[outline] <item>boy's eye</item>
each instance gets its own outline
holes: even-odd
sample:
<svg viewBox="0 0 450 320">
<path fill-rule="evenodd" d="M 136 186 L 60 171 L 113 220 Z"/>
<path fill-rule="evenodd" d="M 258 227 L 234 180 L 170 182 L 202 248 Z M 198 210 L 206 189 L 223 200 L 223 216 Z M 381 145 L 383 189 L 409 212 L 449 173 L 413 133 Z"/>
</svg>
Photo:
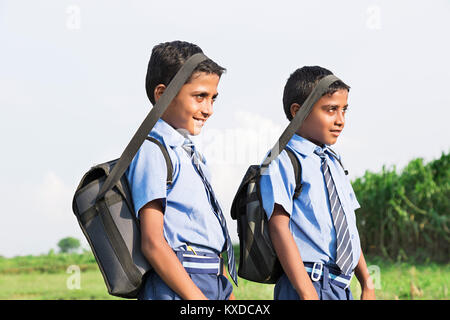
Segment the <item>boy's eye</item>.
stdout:
<svg viewBox="0 0 450 320">
<path fill-rule="evenodd" d="M 196 100 L 199 102 L 203 101 L 203 99 L 207 96 L 204 94 L 197 94 L 199 95 L 195 95 Z"/>
<path fill-rule="evenodd" d="M 328 107 L 327 111 L 330 113 L 333 113 L 337 111 L 338 110 L 338 106 L 332 106 Z M 348 108 L 346 107 L 345 106 L 342 110 L 343 113 L 346 113 Z"/>
<path fill-rule="evenodd" d="M 330 112 L 332 112 L 336 111 L 337 108 L 334 106 L 331 107 L 327 110 Z"/>
<path fill-rule="evenodd" d="M 197 102 L 201 102 L 208 97 L 208 94 L 206 93 L 200 93 L 202 94 L 197 94 L 193 96 L 196 98 Z M 211 100 L 214 102 L 216 100 L 217 96 L 217 93 L 216 95 L 212 96 Z"/>
</svg>

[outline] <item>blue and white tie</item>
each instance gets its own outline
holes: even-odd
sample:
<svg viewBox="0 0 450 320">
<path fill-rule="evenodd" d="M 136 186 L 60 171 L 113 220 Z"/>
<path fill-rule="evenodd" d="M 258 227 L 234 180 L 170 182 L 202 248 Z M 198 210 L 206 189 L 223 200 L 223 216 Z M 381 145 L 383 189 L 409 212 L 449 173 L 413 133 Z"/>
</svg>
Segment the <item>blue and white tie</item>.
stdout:
<svg viewBox="0 0 450 320">
<path fill-rule="evenodd" d="M 198 153 L 195 149 L 194 145 L 190 139 L 186 139 L 182 147 L 188 153 L 195 168 L 201 178 L 203 182 L 208 195 L 209 202 L 216 216 L 219 221 L 222 228 L 223 232 L 226 237 L 226 248 L 228 260 L 227 262 L 228 266 L 228 270 L 230 275 L 237 286 L 237 276 L 234 253 L 230 236 L 227 229 L 226 220 L 221 209 L 219 204 L 216 198 L 212 188 L 204 174 L 200 166 L 200 157 Z"/>
<path fill-rule="evenodd" d="M 321 166 L 328 192 L 328 195 L 330 203 L 331 212 L 336 233 L 337 250 L 336 251 L 336 263 L 343 274 L 349 275 L 352 271 L 353 257 L 351 240 L 348 225 L 345 214 L 342 207 L 341 202 L 337 193 L 335 184 L 330 171 L 324 151 L 319 151 L 317 148 L 314 152 L 320 157 L 322 161 Z"/>
</svg>

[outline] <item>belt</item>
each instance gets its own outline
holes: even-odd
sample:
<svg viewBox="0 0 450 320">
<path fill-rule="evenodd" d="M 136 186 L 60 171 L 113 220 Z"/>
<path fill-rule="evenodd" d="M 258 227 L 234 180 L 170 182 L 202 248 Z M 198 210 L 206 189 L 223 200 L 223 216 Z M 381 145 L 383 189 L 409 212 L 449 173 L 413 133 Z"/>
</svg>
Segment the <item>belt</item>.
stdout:
<svg viewBox="0 0 450 320">
<path fill-rule="evenodd" d="M 349 288 L 353 274 L 353 271 L 350 275 L 346 275 L 340 272 L 340 270 L 324 264 L 319 262 L 314 263 L 310 262 L 303 262 L 306 270 L 310 276 L 312 281 L 318 281 L 323 278 L 324 272 L 325 267 L 328 272 L 329 281 L 344 289 Z"/>
<path fill-rule="evenodd" d="M 196 252 L 198 253 L 193 253 L 189 251 L 174 251 L 185 269 L 188 273 L 207 274 L 213 274 L 218 275 L 222 274 L 223 264 L 223 259 L 217 255 L 206 253 Z"/>
</svg>

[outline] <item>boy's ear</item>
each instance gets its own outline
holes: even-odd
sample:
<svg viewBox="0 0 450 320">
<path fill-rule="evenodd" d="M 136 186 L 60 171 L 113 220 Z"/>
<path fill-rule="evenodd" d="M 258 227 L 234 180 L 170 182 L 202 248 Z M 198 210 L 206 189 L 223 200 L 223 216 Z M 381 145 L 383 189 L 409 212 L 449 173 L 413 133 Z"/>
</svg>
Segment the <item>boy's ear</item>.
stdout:
<svg viewBox="0 0 450 320">
<path fill-rule="evenodd" d="M 300 108 L 301 106 L 297 103 L 293 103 L 290 108 L 290 112 L 293 119 Z"/>
<path fill-rule="evenodd" d="M 163 84 L 160 84 L 156 86 L 154 90 L 154 97 L 155 103 L 157 102 L 164 92 L 166 88 L 167 87 Z"/>
</svg>

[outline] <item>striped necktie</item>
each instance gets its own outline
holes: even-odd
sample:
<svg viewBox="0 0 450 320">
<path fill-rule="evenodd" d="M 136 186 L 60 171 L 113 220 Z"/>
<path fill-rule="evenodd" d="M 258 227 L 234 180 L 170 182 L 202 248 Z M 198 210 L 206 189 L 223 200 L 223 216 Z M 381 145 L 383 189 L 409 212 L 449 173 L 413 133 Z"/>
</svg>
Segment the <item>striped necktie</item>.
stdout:
<svg viewBox="0 0 450 320">
<path fill-rule="evenodd" d="M 351 240 L 347 220 L 342 207 L 341 202 L 337 193 L 335 184 L 330 171 L 324 151 L 319 151 L 317 148 L 314 152 L 320 157 L 322 161 L 321 166 L 328 192 L 328 195 L 330 203 L 331 212 L 336 233 L 337 250 L 336 251 L 336 263 L 342 272 L 347 275 L 352 272 L 353 257 Z"/>
<path fill-rule="evenodd" d="M 230 236 L 227 227 L 225 218 L 211 186 L 209 183 L 200 166 L 201 157 L 195 149 L 195 147 L 191 140 L 186 138 L 184 143 L 182 147 L 188 153 L 195 168 L 201 178 L 203 182 L 208 195 L 209 202 L 215 214 L 221 225 L 223 232 L 226 237 L 226 248 L 228 260 L 227 262 L 228 266 L 228 271 L 234 282 L 237 286 L 237 277 L 235 261 L 234 253 Z"/>
</svg>

